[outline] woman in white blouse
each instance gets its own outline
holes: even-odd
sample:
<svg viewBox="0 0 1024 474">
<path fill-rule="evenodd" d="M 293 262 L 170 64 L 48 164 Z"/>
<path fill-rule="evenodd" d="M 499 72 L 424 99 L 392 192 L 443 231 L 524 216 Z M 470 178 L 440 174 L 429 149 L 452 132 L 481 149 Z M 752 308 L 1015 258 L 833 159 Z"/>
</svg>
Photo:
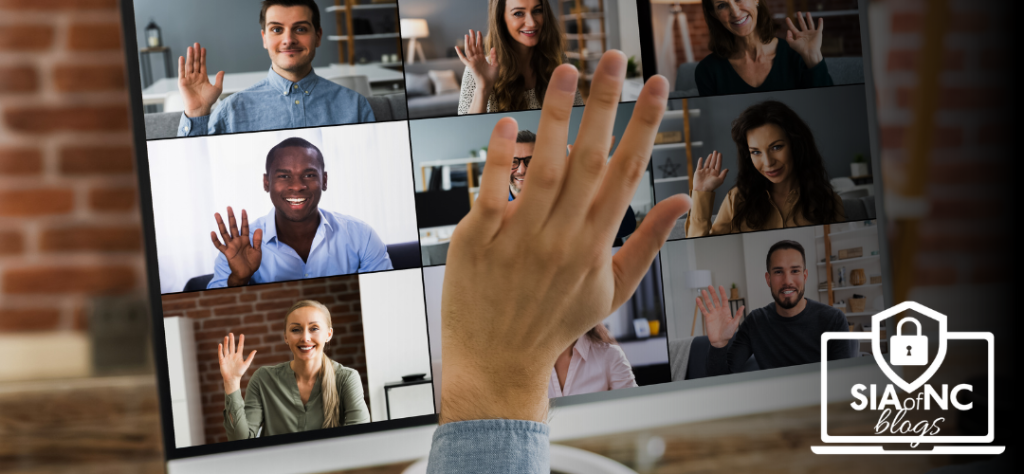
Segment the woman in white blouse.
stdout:
<svg viewBox="0 0 1024 474">
<path fill-rule="evenodd" d="M 617 345 L 604 326 L 599 324 L 578 339 L 557 358 L 549 382 L 549 398 L 605 391 L 637 386 L 630 364 L 621 348 Z"/>
<path fill-rule="evenodd" d="M 470 29 L 465 38 L 465 50 L 456 47 L 456 52 L 466 68 L 462 78 L 458 115 L 536 109 L 541 107 L 550 76 L 556 67 L 565 61 L 565 36 L 559 19 L 547 0 L 489 0 L 488 13 L 488 33 L 485 44 L 481 32 Z M 574 105 L 584 105 L 578 89 Z"/>
</svg>

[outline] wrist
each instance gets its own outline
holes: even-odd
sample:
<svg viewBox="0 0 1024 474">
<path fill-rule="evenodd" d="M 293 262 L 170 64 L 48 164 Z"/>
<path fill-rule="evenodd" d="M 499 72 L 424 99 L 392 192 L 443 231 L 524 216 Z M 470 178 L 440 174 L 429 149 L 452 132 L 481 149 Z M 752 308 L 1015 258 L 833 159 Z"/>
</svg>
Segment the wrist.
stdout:
<svg viewBox="0 0 1024 474">
<path fill-rule="evenodd" d="M 729 340 L 713 341 L 709 339 L 709 341 L 712 347 L 720 349 L 726 347 L 728 344 Z"/>
<path fill-rule="evenodd" d="M 240 378 L 238 379 L 224 380 L 224 391 L 225 395 L 230 395 L 230 394 L 240 390 Z"/>
<path fill-rule="evenodd" d="M 815 67 L 823 61 L 823 56 L 820 51 L 816 51 L 806 55 L 803 58 L 806 65 L 809 69 Z"/>
<path fill-rule="evenodd" d="M 443 369 L 441 406 L 439 424 L 461 421 L 488 419 L 504 419 L 533 421 L 542 423 L 546 422 L 548 409 L 547 380 L 550 376 L 550 368 L 504 368 L 496 370 L 485 370 L 479 367 L 458 366 L 443 362 Z M 445 360 L 473 360 L 454 357 L 447 354 Z"/>
<path fill-rule="evenodd" d="M 251 276 L 245 277 L 236 276 L 233 272 L 227 279 L 227 285 L 230 287 L 245 286 L 249 284 Z"/>
<path fill-rule="evenodd" d="M 203 107 L 196 109 L 189 109 L 185 110 L 185 115 L 190 118 L 193 118 L 210 115 L 212 110 L 212 107 Z"/>
</svg>

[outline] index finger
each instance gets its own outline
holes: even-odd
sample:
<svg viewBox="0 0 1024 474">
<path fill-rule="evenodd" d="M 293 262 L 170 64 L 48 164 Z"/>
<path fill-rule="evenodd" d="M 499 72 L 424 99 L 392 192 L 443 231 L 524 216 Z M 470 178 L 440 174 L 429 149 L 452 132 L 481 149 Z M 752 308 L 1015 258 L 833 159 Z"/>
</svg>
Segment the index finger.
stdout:
<svg viewBox="0 0 1024 474">
<path fill-rule="evenodd" d="M 602 185 L 591 209 L 591 216 L 610 242 L 635 192 L 640 180 L 646 171 L 652 153 L 654 140 L 662 119 L 668 98 L 668 82 L 663 76 L 657 75 L 648 80 L 635 104 L 634 110 L 622 139 L 611 160 Z"/>
<path fill-rule="evenodd" d="M 477 237 L 481 240 L 488 241 L 490 236 L 500 228 L 502 218 L 508 205 L 509 185 L 509 172 L 514 152 L 515 143 L 518 127 L 514 118 L 504 117 L 496 125 L 489 140 L 486 162 L 481 177 L 479 194 L 470 213 L 465 220 L 470 227 L 480 224 L 485 235 Z"/>
</svg>

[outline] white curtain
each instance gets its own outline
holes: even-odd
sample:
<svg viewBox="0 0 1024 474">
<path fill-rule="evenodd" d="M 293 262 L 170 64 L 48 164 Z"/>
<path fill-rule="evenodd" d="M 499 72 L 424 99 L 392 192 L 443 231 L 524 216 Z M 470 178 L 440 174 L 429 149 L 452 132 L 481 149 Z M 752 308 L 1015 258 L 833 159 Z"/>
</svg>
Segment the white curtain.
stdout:
<svg viewBox="0 0 1024 474">
<path fill-rule="evenodd" d="M 274 208 L 262 186 L 267 151 L 286 138 L 301 137 L 319 147 L 324 156 L 328 185 L 321 198 L 319 208 L 356 217 L 370 225 L 386 244 L 416 241 L 417 235 L 408 128 L 404 121 L 319 128 L 152 141 L 148 143 L 150 174 L 161 287 L 163 293 L 181 292 L 189 278 L 212 273 L 218 252 L 211 242 L 210 232 L 217 229 L 214 213 L 219 212 L 226 221 L 226 207 L 231 206 L 240 222 L 240 211 L 246 209 L 250 222 L 269 213 Z"/>
</svg>

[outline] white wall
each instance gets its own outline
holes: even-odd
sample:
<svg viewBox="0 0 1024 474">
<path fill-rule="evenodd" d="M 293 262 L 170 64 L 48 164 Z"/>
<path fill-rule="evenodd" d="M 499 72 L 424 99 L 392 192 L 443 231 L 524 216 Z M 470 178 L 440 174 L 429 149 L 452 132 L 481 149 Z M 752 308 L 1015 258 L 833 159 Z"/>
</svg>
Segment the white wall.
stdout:
<svg viewBox="0 0 1024 474">
<path fill-rule="evenodd" d="M 446 266 L 434 266 L 422 268 L 424 285 L 428 327 L 430 342 L 430 354 L 432 359 L 435 405 L 440 410 L 441 384 L 441 332 L 441 303 L 442 287 Z"/>
<path fill-rule="evenodd" d="M 424 373 L 430 376 L 430 360 L 421 275 L 419 269 L 411 269 L 359 275 L 364 340 L 365 344 L 371 417 L 373 421 L 387 420 L 384 383 L 401 381 L 403 375 Z M 416 400 L 407 400 L 408 403 L 415 403 L 418 410 L 411 410 L 418 414 L 434 414 L 433 400 L 428 395 Z"/>
<path fill-rule="evenodd" d="M 752 309 L 764 306 L 774 301 L 772 297 L 764 276 L 766 272 L 765 261 L 769 247 L 782 240 L 793 240 L 800 243 L 805 249 L 806 265 L 808 276 L 805 286 L 805 298 L 820 302 L 820 297 L 817 290 L 818 270 L 816 263 L 821 256 L 817 255 L 814 235 L 816 227 L 802 227 L 791 229 L 785 229 L 763 232 L 755 232 L 743 234 L 743 250 L 748 292 L 746 296 L 748 313 Z"/>
<path fill-rule="evenodd" d="M 175 446 L 179 448 L 205 444 L 203 410 L 201 399 L 193 321 L 189 318 L 181 317 L 163 318 L 167 352 L 168 374 L 175 441 Z"/>
<path fill-rule="evenodd" d="M 619 31 L 620 41 L 619 48 L 628 57 L 635 56 L 637 62 L 641 61 L 641 49 L 639 37 L 638 20 L 638 16 L 635 1 L 629 0 L 620 0 L 617 2 Z"/>
<path fill-rule="evenodd" d="M 693 318 L 693 294 L 690 289 L 686 287 L 685 272 L 695 270 L 695 260 L 693 240 L 680 240 L 666 243 L 661 250 L 663 283 L 665 290 L 665 297 L 668 334 L 670 338 L 677 339 L 689 337 L 691 325 Z"/>
<path fill-rule="evenodd" d="M 301 137 L 319 147 L 324 156 L 328 185 L 321 198 L 320 208 L 353 216 L 369 224 L 387 244 L 418 240 L 416 224 L 408 130 L 405 121 L 206 137 L 183 140 L 158 140 L 148 142 L 155 231 L 162 293 L 180 292 L 189 278 L 212 273 L 218 252 L 211 242 L 210 232 L 218 230 L 213 213 L 220 213 L 227 224 L 226 207 L 232 206 L 240 225 L 240 210 L 245 209 L 251 222 L 274 209 L 269 197 L 262 187 L 266 156 L 270 148 L 289 137 Z"/>
</svg>

